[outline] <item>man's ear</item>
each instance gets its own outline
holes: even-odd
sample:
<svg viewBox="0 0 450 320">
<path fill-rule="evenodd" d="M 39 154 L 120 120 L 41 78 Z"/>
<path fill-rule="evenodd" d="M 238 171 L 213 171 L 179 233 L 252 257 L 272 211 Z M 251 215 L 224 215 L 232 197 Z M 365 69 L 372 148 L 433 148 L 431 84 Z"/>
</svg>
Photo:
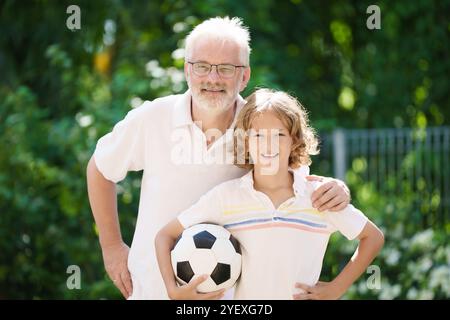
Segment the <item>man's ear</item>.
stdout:
<svg viewBox="0 0 450 320">
<path fill-rule="evenodd" d="M 240 86 L 240 92 L 244 90 L 245 89 L 247 85 L 249 80 L 250 80 L 251 70 L 250 65 L 249 67 L 245 68 L 241 78 L 242 82 Z"/>
<path fill-rule="evenodd" d="M 188 81 L 189 77 L 189 64 L 185 62 L 184 65 L 184 73 L 186 81 Z"/>
</svg>

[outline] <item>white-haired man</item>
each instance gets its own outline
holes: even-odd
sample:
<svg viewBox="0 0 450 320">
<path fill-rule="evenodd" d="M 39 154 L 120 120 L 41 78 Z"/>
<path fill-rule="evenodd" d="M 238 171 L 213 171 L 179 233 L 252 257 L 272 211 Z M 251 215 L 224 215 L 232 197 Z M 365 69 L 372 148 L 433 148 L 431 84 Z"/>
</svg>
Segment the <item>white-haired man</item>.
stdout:
<svg viewBox="0 0 450 320">
<path fill-rule="evenodd" d="M 239 18 L 210 18 L 194 28 L 186 40 L 184 71 L 189 89 L 185 94 L 169 96 L 146 102 L 141 106 L 129 112 L 123 120 L 116 124 L 112 131 L 100 139 L 87 167 L 88 192 L 91 206 L 98 229 L 105 267 L 110 278 L 127 299 L 166 299 L 167 295 L 155 255 L 154 238 L 159 229 L 179 213 L 193 204 L 206 192 L 221 182 L 243 176 L 246 172 L 223 159 L 228 150 L 225 146 L 232 141 L 233 135 L 225 134 L 234 124 L 235 117 L 245 102 L 239 94 L 246 86 L 250 77 L 249 55 L 250 51 L 248 31 Z M 143 171 L 138 217 L 131 250 L 122 240 L 118 218 L 116 192 L 116 183 L 124 179 L 128 171 Z M 318 209 L 336 211 L 342 209 L 349 203 L 349 192 L 345 184 L 337 180 L 318 177 L 309 177 L 310 179 L 323 180 L 323 185 L 313 194 L 313 201 Z M 218 297 L 208 294 L 209 299 Z"/>
</svg>

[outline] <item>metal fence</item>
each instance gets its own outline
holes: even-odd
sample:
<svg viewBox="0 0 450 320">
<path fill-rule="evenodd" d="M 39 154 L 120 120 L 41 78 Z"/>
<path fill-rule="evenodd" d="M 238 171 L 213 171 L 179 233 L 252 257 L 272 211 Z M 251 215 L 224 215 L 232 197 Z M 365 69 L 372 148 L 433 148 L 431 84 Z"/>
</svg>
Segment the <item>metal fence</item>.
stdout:
<svg viewBox="0 0 450 320">
<path fill-rule="evenodd" d="M 413 129 L 409 128 L 395 129 L 338 129 L 329 134 L 322 135 L 321 152 L 319 159 L 319 171 L 331 173 L 336 177 L 345 181 L 349 179 L 349 174 L 358 175 L 366 183 L 371 184 L 376 192 L 383 196 L 388 200 L 394 200 L 409 194 L 413 194 L 412 203 L 413 208 L 423 213 L 429 213 L 433 220 L 428 223 L 449 222 L 450 202 L 450 127 L 431 127 L 424 129 Z"/>
</svg>

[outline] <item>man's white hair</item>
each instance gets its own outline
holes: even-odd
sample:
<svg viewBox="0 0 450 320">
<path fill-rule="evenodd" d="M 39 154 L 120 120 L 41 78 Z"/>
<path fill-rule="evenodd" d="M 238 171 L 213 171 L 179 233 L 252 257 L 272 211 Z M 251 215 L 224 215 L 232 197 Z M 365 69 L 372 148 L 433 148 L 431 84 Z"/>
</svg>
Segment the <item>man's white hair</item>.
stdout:
<svg viewBox="0 0 450 320">
<path fill-rule="evenodd" d="M 219 17 L 211 18 L 196 26 L 187 37 L 185 43 L 185 60 L 187 61 L 191 59 L 194 45 L 197 40 L 201 38 L 204 39 L 230 40 L 238 44 L 240 48 L 240 63 L 247 66 L 249 65 L 249 58 L 251 49 L 249 44 L 250 40 L 250 35 L 247 27 L 243 23 L 241 19 L 237 17 L 229 18 L 228 16 L 223 18 Z"/>
</svg>

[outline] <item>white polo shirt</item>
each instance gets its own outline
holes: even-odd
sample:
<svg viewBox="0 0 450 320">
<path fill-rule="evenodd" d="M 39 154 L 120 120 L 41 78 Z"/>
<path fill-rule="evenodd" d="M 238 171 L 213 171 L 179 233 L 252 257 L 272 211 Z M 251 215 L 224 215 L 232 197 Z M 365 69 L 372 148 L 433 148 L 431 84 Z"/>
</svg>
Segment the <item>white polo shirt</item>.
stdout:
<svg viewBox="0 0 450 320">
<path fill-rule="evenodd" d="M 207 222 L 222 225 L 240 242 L 242 253 L 242 271 L 235 290 L 235 299 L 292 299 L 292 294 L 299 292 L 295 288 L 295 282 L 313 285 L 319 280 L 323 259 L 330 235 L 337 230 L 351 240 L 358 236 L 368 220 L 366 216 L 351 205 L 338 212 L 320 212 L 312 207 L 311 195 L 317 185 L 306 180 L 305 175 L 309 173 L 308 167 L 302 167 L 294 171 L 294 185 L 295 197 L 287 200 L 276 209 L 269 197 L 253 188 L 253 176 L 251 172 L 240 178 L 222 183 L 200 198 L 196 204 L 180 214 L 178 218 L 183 227 L 187 228 L 195 224 Z"/>
<path fill-rule="evenodd" d="M 116 124 L 111 132 L 99 139 L 94 154 L 96 165 L 105 178 L 116 183 L 124 179 L 128 171 L 144 170 L 142 178 L 138 218 L 129 256 L 128 266 L 133 280 L 133 293 L 130 299 L 167 299 L 167 293 L 157 263 L 154 246 L 154 237 L 159 230 L 179 213 L 194 204 L 201 196 L 217 185 L 225 181 L 243 176 L 247 172 L 225 161 L 232 159 L 232 148 L 224 147 L 233 140 L 233 133 L 231 129 L 207 150 L 205 135 L 200 128 L 192 122 L 190 106 L 191 95 L 188 91 L 181 95 L 174 95 L 146 102 L 139 107 L 130 111 L 124 119 Z M 236 116 L 246 102 L 239 96 L 237 100 Z"/>
</svg>

